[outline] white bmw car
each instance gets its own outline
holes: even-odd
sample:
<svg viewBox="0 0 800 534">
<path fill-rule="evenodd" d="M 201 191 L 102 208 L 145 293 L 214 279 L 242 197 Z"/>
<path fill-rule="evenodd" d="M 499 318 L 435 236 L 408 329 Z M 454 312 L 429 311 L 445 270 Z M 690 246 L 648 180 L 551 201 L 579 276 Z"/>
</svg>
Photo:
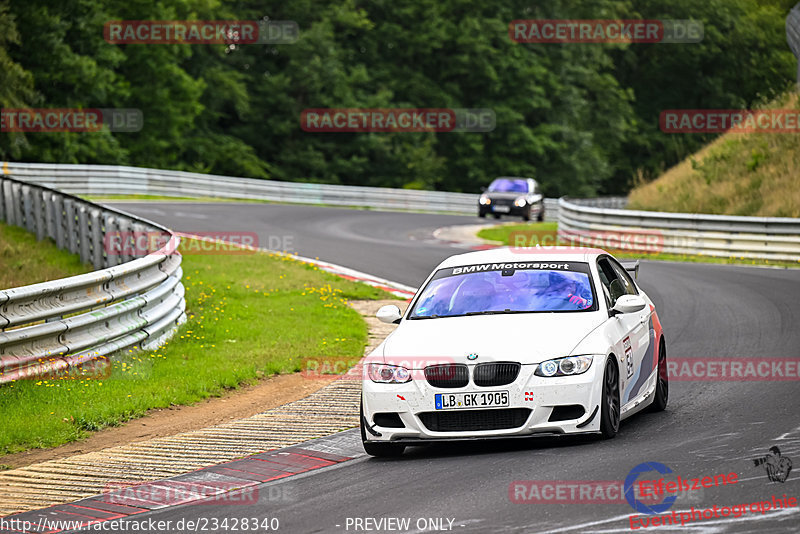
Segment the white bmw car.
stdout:
<svg viewBox="0 0 800 534">
<path fill-rule="evenodd" d="M 397 306 L 385 306 L 378 311 L 379 320 L 399 325 L 365 360 L 361 412 L 361 433 L 366 453 L 375 456 L 400 456 L 406 447 L 432 441 L 497 438 L 543 434 L 595 434 L 607 438 L 615 437 L 621 421 L 644 409 L 664 410 L 669 396 L 664 335 L 653 304 L 628 271 L 638 271 L 638 264 L 627 269 L 609 254 L 599 249 L 563 249 L 556 247 L 545 250 L 501 248 L 452 256 L 435 267 L 403 315 Z"/>
</svg>

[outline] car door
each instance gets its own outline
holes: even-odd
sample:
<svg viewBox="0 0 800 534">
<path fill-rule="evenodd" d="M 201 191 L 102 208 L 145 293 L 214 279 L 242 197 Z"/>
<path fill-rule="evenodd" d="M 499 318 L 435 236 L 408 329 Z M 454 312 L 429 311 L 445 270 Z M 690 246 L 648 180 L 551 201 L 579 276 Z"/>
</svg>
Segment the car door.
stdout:
<svg viewBox="0 0 800 534">
<path fill-rule="evenodd" d="M 646 390 L 647 380 L 656 367 L 657 363 L 654 353 L 655 345 L 655 331 L 651 324 L 652 307 L 646 306 L 641 311 L 629 315 L 638 317 L 640 328 L 635 331 L 635 336 L 630 337 L 632 341 L 636 338 L 636 347 L 633 352 L 634 356 L 634 373 L 626 387 L 623 397 L 623 404 L 634 399 Z M 609 257 L 608 260 L 624 287 L 627 294 L 640 294 L 629 273 L 614 259 Z"/>
<path fill-rule="evenodd" d="M 614 341 L 615 353 L 618 357 L 621 378 L 622 378 L 620 403 L 623 407 L 637 396 L 649 372 L 645 372 L 642 380 L 642 364 L 650 344 L 648 325 L 650 310 L 646 308 L 639 312 L 624 314 L 618 314 L 610 319 L 615 337 Z M 604 288 L 609 308 L 613 307 L 619 297 L 626 294 L 638 294 L 636 286 L 624 270 L 610 257 L 605 256 L 600 258 L 597 263 L 601 284 Z"/>
</svg>

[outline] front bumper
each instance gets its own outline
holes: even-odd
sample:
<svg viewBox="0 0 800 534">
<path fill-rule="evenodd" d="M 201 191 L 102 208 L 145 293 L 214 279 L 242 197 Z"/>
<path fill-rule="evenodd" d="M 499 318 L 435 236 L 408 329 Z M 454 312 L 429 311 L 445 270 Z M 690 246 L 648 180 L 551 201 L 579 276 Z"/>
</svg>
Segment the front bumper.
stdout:
<svg viewBox="0 0 800 534">
<path fill-rule="evenodd" d="M 544 208 L 542 203 L 536 203 L 519 207 L 512 204 L 510 205 L 501 205 L 494 203 L 486 205 L 479 204 L 479 209 L 481 213 L 490 214 L 496 213 L 501 215 L 518 216 L 523 216 L 528 214 L 530 209 L 530 215 L 534 217 L 538 216 Z M 504 206 L 500 209 L 502 210 L 508 207 L 509 211 L 502 211 L 496 210 L 497 206 Z"/>
<path fill-rule="evenodd" d="M 574 434 L 599 432 L 604 356 L 596 356 L 588 371 L 580 375 L 564 377 L 540 377 L 533 374 L 538 365 L 523 365 L 515 381 L 505 386 L 478 387 L 471 382 L 463 388 L 435 388 L 422 377 L 422 371 L 413 371 L 411 381 L 404 384 L 380 384 L 367 380 L 363 382 L 362 393 L 364 423 L 367 427 L 366 440 L 373 442 L 400 441 L 405 442 L 455 440 L 500 437 L 528 436 L 536 434 Z M 508 391 L 509 403 L 508 407 L 461 410 L 435 410 L 435 393 L 484 393 L 490 391 Z M 492 422 L 502 421 L 506 424 L 512 420 L 514 426 L 509 428 L 475 429 L 485 421 Z M 384 426 L 388 414 L 397 414 L 402 425 L 400 429 L 395 416 L 393 426 Z M 448 431 L 438 430 L 432 421 L 447 420 Z M 511 412 L 499 413 L 503 410 L 513 410 L 513 418 Z M 456 429 L 462 421 L 465 428 Z M 486 413 L 497 409 L 496 414 Z"/>
</svg>

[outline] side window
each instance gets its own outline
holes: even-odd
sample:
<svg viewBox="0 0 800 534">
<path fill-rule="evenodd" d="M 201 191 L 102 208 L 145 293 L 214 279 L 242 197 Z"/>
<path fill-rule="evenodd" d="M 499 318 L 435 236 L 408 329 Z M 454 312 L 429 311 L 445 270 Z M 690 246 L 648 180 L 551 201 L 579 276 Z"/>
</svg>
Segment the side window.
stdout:
<svg viewBox="0 0 800 534">
<path fill-rule="evenodd" d="M 615 261 L 609 260 L 610 265 L 613 267 L 625 290 L 625 294 L 637 295 L 638 291 L 632 279 L 626 270 L 620 265 Z"/>
<path fill-rule="evenodd" d="M 601 283 L 603 286 L 606 294 L 608 307 L 613 307 L 620 296 L 626 294 L 625 286 L 614 269 L 606 258 L 603 258 L 598 261 L 598 269 Z"/>
</svg>

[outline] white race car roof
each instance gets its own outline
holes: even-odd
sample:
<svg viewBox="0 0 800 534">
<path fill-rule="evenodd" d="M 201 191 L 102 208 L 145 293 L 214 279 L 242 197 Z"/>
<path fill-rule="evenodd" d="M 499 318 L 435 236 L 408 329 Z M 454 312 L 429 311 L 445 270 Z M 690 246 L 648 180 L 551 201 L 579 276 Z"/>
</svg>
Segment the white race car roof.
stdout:
<svg viewBox="0 0 800 534">
<path fill-rule="evenodd" d="M 537 262 L 555 263 L 574 262 L 593 262 L 600 254 L 609 254 L 602 249 L 577 247 L 552 247 L 530 248 L 520 248 L 502 247 L 454 255 L 444 260 L 436 269 L 486 263 L 497 263 L 522 262 L 526 263 Z"/>
</svg>

